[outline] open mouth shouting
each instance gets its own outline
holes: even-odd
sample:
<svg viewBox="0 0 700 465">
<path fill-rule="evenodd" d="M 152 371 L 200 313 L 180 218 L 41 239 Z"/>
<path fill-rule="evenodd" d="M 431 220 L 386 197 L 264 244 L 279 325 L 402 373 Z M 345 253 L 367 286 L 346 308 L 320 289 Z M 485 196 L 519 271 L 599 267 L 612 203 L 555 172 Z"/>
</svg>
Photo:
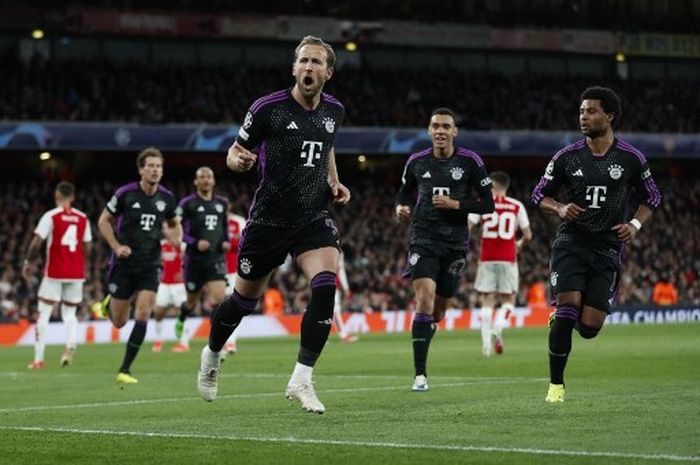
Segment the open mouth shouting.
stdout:
<svg viewBox="0 0 700 465">
<path fill-rule="evenodd" d="M 310 90 L 314 85 L 315 81 L 313 77 L 309 75 L 305 75 L 302 81 L 302 82 L 305 88 Z"/>
</svg>

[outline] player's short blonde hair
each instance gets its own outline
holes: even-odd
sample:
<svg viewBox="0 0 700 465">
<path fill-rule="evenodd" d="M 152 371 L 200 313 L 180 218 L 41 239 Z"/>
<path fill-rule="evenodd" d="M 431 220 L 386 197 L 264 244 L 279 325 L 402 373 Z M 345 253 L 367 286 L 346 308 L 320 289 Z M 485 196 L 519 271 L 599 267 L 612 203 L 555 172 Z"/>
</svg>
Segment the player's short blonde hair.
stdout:
<svg viewBox="0 0 700 465">
<path fill-rule="evenodd" d="M 322 47 L 326 50 L 327 58 L 327 62 L 328 68 L 334 68 L 336 61 L 336 55 L 331 45 L 327 43 L 320 38 L 310 35 L 306 35 L 300 42 L 295 49 L 295 62 L 297 58 L 298 60 L 299 53 L 302 47 L 306 45 L 317 45 Z"/>
</svg>

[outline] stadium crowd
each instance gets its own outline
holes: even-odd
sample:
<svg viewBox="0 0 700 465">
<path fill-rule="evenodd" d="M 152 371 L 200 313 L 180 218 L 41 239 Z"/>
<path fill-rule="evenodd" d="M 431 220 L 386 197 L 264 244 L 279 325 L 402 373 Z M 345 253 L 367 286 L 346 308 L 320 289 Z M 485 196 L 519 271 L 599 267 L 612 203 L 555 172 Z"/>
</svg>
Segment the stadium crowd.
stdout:
<svg viewBox="0 0 700 465">
<path fill-rule="evenodd" d="M 357 311 L 375 311 L 408 308 L 412 295 L 409 284 L 402 279 L 407 247 L 408 230 L 394 220 L 393 202 L 399 174 L 388 172 L 348 182 L 354 194 L 351 204 L 335 211 L 343 239 L 343 247 L 352 294 L 345 302 L 346 308 Z M 624 258 L 624 270 L 619 299 L 620 304 L 650 303 L 656 282 L 667 280 L 677 288 L 681 304 L 700 304 L 700 217 L 700 183 L 681 177 L 657 180 L 664 196 L 662 207 L 644 229 Z M 0 291 L 0 313 L 3 319 L 28 318 L 36 304 L 36 295 L 41 269 L 37 269 L 35 282 L 27 284 L 20 276 L 20 267 L 34 228 L 42 213 L 53 206 L 52 195 L 53 185 L 49 181 L 9 182 L 0 185 Z M 534 283 L 548 281 L 549 246 L 557 221 L 534 210 L 527 200 L 537 178 L 533 175 L 515 177 L 509 195 L 524 201 L 530 216 L 534 238 L 520 253 L 521 289 L 518 302 L 524 305 L 528 288 Z M 90 318 L 90 305 L 103 297 L 105 273 L 110 252 L 97 231 L 96 220 L 115 187 L 110 181 L 77 183 L 78 193 L 75 206 L 87 213 L 91 221 L 96 243 L 89 265 L 84 301 L 78 315 L 82 319 Z M 286 296 L 288 313 L 303 310 L 308 297 L 303 276 L 291 266 L 276 273 L 271 283 Z M 478 255 L 478 236 L 473 236 L 469 264 L 453 304 L 471 308 L 477 304 L 473 283 Z M 237 212 L 245 214 L 249 206 L 254 184 L 222 181 L 216 190 L 230 198 Z M 181 179 L 173 183 L 166 175 L 165 183 L 180 199 L 191 190 L 190 180 Z"/>
<path fill-rule="evenodd" d="M 700 81 L 675 79 L 629 80 L 574 77 L 548 76 L 546 68 L 512 76 L 433 69 L 430 79 L 424 79 L 422 71 L 375 69 L 365 67 L 338 69 L 339 78 L 330 80 L 325 90 L 343 101 L 347 110 L 345 125 L 363 126 L 420 127 L 425 125 L 425 115 L 437 107 L 448 106 L 458 112 L 458 123 L 461 128 L 476 130 L 517 129 L 542 130 L 570 130 L 576 124 L 578 93 L 589 85 L 604 84 L 616 89 L 623 99 L 624 112 L 619 131 L 700 133 L 700 99 L 695 98 Z M 241 123 L 253 95 L 264 95 L 271 89 L 283 88 L 289 85 L 289 77 L 282 69 L 232 66 L 209 67 L 134 63 L 119 64 L 99 59 L 62 62 L 41 60 L 38 56 L 25 64 L 10 53 L 0 56 L 0 120 L 117 121 L 150 124 L 191 122 L 223 123 Z"/>
<path fill-rule="evenodd" d="M 182 13 L 237 14 L 269 16 L 292 16 L 296 15 L 339 18 L 352 20 L 371 21 L 401 20 L 406 21 L 463 23 L 504 28 L 523 27 L 541 29 L 559 29 L 563 28 L 626 31 L 693 32 L 696 26 L 697 12 L 691 0 L 675 0 L 669 8 L 653 8 L 647 4 L 631 5 L 623 0 L 601 2 L 593 0 L 545 0 L 537 2 L 518 1 L 460 0 L 446 0 L 437 9 L 433 3 L 420 0 L 405 0 L 401 2 L 386 0 L 220 0 L 203 2 L 194 0 L 72 0 L 60 2 L 53 0 L 32 0 L 26 1 L 10 0 L 8 8 L 36 8 L 50 13 L 52 18 L 66 17 L 66 21 L 70 22 L 70 7 L 97 8 L 132 12 L 136 10 L 178 12 Z"/>
</svg>

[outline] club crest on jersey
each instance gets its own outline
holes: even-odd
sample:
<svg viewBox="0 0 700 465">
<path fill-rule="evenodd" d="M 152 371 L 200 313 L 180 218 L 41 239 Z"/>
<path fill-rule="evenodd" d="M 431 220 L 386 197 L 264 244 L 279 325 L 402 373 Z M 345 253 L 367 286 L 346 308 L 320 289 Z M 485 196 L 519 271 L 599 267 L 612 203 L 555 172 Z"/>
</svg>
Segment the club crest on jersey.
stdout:
<svg viewBox="0 0 700 465">
<path fill-rule="evenodd" d="M 223 211 L 223 206 L 221 204 L 217 204 L 215 205 L 215 209 L 218 213 L 222 213 Z"/>
<path fill-rule="evenodd" d="M 458 181 L 463 178 L 464 170 L 459 167 L 455 167 L 450 170 L 451 176 L 453 180 Z"/>
<path fill-rule="evenodd" d="M 420 255 L 417 253 L 412 253 L 409 258 L 409 262 L 412 266 L 416 265 L 419 259 L 420 259 Z"/>
<path fill-rule="evenodd" d="M 608 168 L 609 174 L 612 179 L 616 180 L 620 179 L 624 170 L 623 169 L 620 165 L 615 164 L 611 166 Z"/>
<path fill-rule="evenodd" d="M 157 210 L 161 212 L 165 210 L 166 205 L 164 201 L 161 200 L 157 200 L 155 204 Z"/>
<path fill-rule="evenodd" d="M 239 268 L 240 268 L 242 274 L 246 275 L 250 273 L 252 268 L 252 264 L 251 263 L 247 258 L 243 258 L 240 262 Z"/>
<path fill-rule="evenodd" d="M 109 283 L 108 288 L 110 294 L 115 294 L 118 289 L 118 285 L 115 283 Z"/>
<path fill-rule="evenodd" d="M 553 287 L 556 287 L 558 280 L 558 274 L 557 272 L 553 272 L 550 277 L 550 282 Z"/>
<path fill-rule="evenodd" d="M 196 287 L 196 283 L 192 282 L 187 282 L 186 286 L 188 291 L 194 291 Z"/>
<path fill-rule="evenodd" d="M 333 119 L 329 118 L 325 118 L 323 121 L 325 128 L 328 133 L 333 133 L 335 128 L 335 122 Z"/>
</svg>

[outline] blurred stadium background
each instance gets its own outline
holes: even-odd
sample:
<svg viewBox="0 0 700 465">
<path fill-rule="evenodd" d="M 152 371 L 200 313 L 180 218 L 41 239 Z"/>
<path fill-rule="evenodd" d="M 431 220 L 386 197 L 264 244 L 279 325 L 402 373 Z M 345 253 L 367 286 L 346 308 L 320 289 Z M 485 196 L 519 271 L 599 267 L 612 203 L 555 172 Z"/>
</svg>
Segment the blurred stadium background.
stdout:
<svg viewBox="0 0 700 465">
<path fill-rule="evenodd" d="M 52 190 L 59 180 L 72 180 L 78 188 L 76 206 L 89 214 L 96 242 L 78 318 L 90 323 L 92 304 L 103 297 L 108 248 L 99 236 L 95 221 L 116 186 L 136 179 L 135 155 L 148 144 L 161 148 L 166 156 L 164 184 L 180 198 L 189 192 L 196 167 L 207 164 L 215 170 L 219 188 L 245 216 L 257 181 L 256 173 L 236 174 L 225 169 L 224 158 L 249 105 L 259 96 L 290 85 L 293 49 L 303 35 L 316 34 L 333 44 L 339 56 L 336 74 L 325 89 L 345 104 L 347 115 L 336 145 L 341 179 L 354 192 L 351 204 L 334 210 L 340 226 L 352 294 L 344 303 L 351 315 L 381 317 L 385 323 L 411 309 L 410 285 L 401 279 L 409 232 L 393 220 L 393 202 L 407 154 L 427 146 L 426 122 L 431 109 L 445 105 L 457 111 L 461 131 L 458 143 L 481 153 L 489 170 L 504 170 L 513 176 L 510 194 L 526 203 L 535 239 L 520 253 L 521 285 L 518 306 L 533 309 L 538 291 L 548 291 L 548 257 L 556 221 L 539 214 L 527 199 L 555 150 L 580 137 L 577 124 L 579 93 L 589 85 L 612 86 L 623 98 L 623 116 L 616 134 L 645 151 L 665 200 L 626 255 L 619 306 L 611 320 L 624 323 L 700 323 L 700 33 L 700 0 L 459 0 L 431 1 L 343 0 L 5 0 L 0 9 L 0 345 L 16 343 L 18 328 L 29 333 L 34 316 L 40 269 L 31 284 L 21 279 L 20 268 L 39 215 L 53 206 Z M 0 347 L 2 463 L 212 463 L 232 452 L 228 441 L 201 443 L 208 439 L 255 438 L 236 443 L 241 463 L 309 463 L 308 456 L 338 463 L 410 463 L 429 460 L 441 463 L 642 463 L 698 461 L 698 332 L 694 325 L 677 325 L 613 327 L 591 344 L 578 344 L 570 376 L 583 390 L 561 412 L 542 408 L 546 371 L 544 327 L 510 332 L 510 352 L 497 360 L 480 358 L 475 335 L 472 348 L 464 349 L 467 333 L 445 334 L 432 351 L 436 395 L 418 404 L 408 391 L 410 348 L 404 335 L 369 335 L 353 346 L 329 345 L 316 376 L 331 407 L 322 424 L 281 409 L 281 388 L 297 339 L 249 340 L 225 377 L 243 371 L 244 383 L 227 377 L 221 400 L 260 397 L 257 401 L 228 402 L 225 409 L 212 409 L 194 396 L 195 351 L 182 356 L 145 354 L 139 359 L 142 384 L 130 392 L 108 391 L 122 346 L 106 344 L 79 350 L 77 365 L 58 374 L 57 363 L 38 373 L 24 371 L 30 347 Z M 276 273 L 270 283 L 285 295 L 285 312 L 291 318 L 305 308 L 307 283 L 293 268 Z M 473 286 L 479 236 L 474 236 L 469 265 L 452 305 L 463 310 L 479 306 Z M 60 435 L 61 431 L 96 433 L 91 437 Z M 107 447 L 98 437 L 117 431 Z M 145 439 L 136 429 L 159 432 Z M 205 318 L 210 309 L 205 301 L 199 311 Z"/>
</svg>

